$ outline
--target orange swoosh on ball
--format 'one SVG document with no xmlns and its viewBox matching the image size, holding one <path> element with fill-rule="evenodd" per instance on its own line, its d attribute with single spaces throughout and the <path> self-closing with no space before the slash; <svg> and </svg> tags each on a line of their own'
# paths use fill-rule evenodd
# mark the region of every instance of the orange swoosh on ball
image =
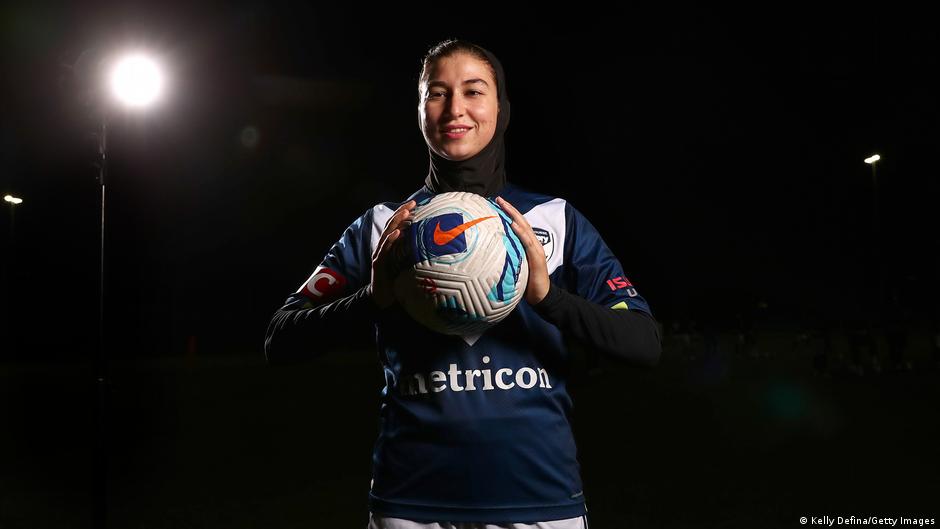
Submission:
<svg viewBox="0 0 940 529">
<path fill-rule="evenodd" d="M 440 229 L 440 220 L 436 226 L 433 235 L 434 242 L 438 245 L 443 245 L 448 243 L 472 226 L 483 221 L 491 218 L 495 218 L 495 215 L 473 220 L 459 225 L 451 229 L 444 231 Z"/>
</svg>

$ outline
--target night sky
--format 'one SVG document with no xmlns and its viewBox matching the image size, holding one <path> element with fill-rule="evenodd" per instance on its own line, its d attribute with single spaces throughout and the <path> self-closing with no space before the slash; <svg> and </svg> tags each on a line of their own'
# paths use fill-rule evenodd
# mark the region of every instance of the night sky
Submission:
<svg viewBox="0 0 940 529">
<path fill-rule="evenodd" d="M 789 6 L 747 10 L 646 10 L 630 6 L 529 7 L 524 13 L 475 4 L 372 8 L 243 2 L 240 7 L 172 7 L 143 1 L 50 8 L 33 1 L 0 6 L 2 118 L 0 122 L 0 192 L 24 198 L 14 211 L 2 202 L 3 319 L 0 364 L 0 454 L 0 527 L 91 527 L 93 506 L 108 498 L 112 527 L 318 527 L 361 526 L 382 375 L 374 353 L 330 356 L 292 370 L 264 366 L 263 338 L 271 314 L 300 286 L 349 224 L 378 202 L 399 202 L 422 186 L 429 154 L 417 124 L 417 77 L 426 50 L 447 37 L 471 40 L 493 51 L 505 68 L 513 114 L 507 134 L 508 179 L 523 188 L 567 199 L 595 225 L 666 332 L 662 364 L 656 371 L 588 364 L 584 380 L 571 382 L 582 415 L 574 425 L 596 527 L 794 527 L 803 513 L 897 515 L 935 514 L 938 344 L 940 318 L 937 214 L 940 70 L 936 18 L 917 11 L 826 13 Z M 151 50 L 166 67 L 169 87 L 161 104 L 144 113 L 110 111 L 104 357 L 116 366 L 106 385 L 98 382 L 99 197 L 95 103 L 104 97 L 92 69 L 98 59 L 128 48 Z M 914 367 L 882 372 L 876 356 L 895 361 L 892 343 L 906 349 Z M 343 406 L 307 407 L 340 393 Z M 876 182 L 865 157 L 880 153 Z"/>
<path fill-rule="evenodd" d="M 112 114 L 108 198 L 107 301 L 110 336 L 129 353 L 179 353 L 192 335 L 205 351 L 258 353 L 267 319 L 280 302 L 302 282 L 349 223 L 378 201 L 399 201 L 419 187 L 427 170 L 427 150 L 417 126 L 415 83 L 422 53 L 443 38 L 462 37 L 493 49 L 505 64 L 514 115 L 507 135 L 509 179 L 527 188 L 567 198 L 595 224 L 661 322 L 711 318 L 720 329 L 764 302 L 763 320 L 799 326 L 848 325 L 878 304 L 878 273 L 903 302 L 927 324 L 936 312 L 938 238 L 932 216 L 938 193 L 934 156 L 938 139 L 937 32 L 917 13 L 842 17 L 785 13 L 645 13 L 633 10 L 443 17 L 419 10 L 389 25 L 390 10 L 365 17 L 353 10 L 259 4 L 229 9 L 130 7 L 50 10 L 32 6 L 3 7 L 4 49 L 3 190 L 25 198 L 4 253 L 18 347 L 29 355 L 53 354 L 96 334 L 98 219 L 93 116 L 81 99 L 88 82 L 70 71 L 83 51 L 141 47 L 155 51 L 167 66 L 170 86 L 163 104 L 144 114 Z M 872 175 L 863 158 L 878 152 L 878 226 L 874 221 Z M 60 332 L 34 334 L 54 320 Z"/>
</svg>

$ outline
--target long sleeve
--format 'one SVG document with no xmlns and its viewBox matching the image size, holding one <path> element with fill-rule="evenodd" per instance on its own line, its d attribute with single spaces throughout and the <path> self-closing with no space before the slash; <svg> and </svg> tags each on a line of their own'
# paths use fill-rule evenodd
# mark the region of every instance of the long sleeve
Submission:
<svg viewBox="0 0 940 529">
<path fill-rule="evenodd" d="M 313 359 L 326 351 L 348 343 L 366 343 L 367 338 L 374 335 L 373 325 L 379 312 L 372 299 L 369 286 L 371 266 L 371 238 L 375 229 L 374 211 L 385 212 L 382 205 L 369 209 L 348 227 L 309 277 L 272 316 L 265 333 L 264 350 L 268 364 L 278 364 Z"/>
<path fill-rule="evenodd" d="M 267 328 L 264 348 L 267 361 L 271 365 L 296 362 L 314 358 L 327 350 L 346 343 L 357 341 L 360 337 L 369 336 L 368 330 L 382 312 L 373 302 L 368 284 L 350 295 L 313 308 L 302 297 L 292 297 L 285 306 L 275 312 Z"/>
<path fill-rule="evenodd" d="M 549 291 L 545 298 L 532 307 L 538 315 L 561 329 L 562 333 L 573 337 L 582 343 L 609 355 L 635 364 L 652 367 L 658 363 L 661 353 L 661 336 L 655 320 L 644 312 L 636 310 L 623 310 L 607 308 L 587 300 L 551 283 Z"/>
</svg>

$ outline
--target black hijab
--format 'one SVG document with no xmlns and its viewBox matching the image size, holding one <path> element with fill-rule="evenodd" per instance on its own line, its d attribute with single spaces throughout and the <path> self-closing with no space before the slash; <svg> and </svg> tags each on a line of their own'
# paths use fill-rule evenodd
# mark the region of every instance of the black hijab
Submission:
<svg viewBox="0 0 940 529">
<path fill-rule="evenodd" d="M 436 193 L 455 191 L 466 191 L 489 197 L 495 196 L 506 183 L 504 135 L 509 123 L 510 113 L 510 106 L 505 76 L 500 62 L 490 51 L 476 45 L 486 55 L 496 75 L 498 104 L 499 108 L 496 127 L 492 140 L 481 151 L 469 159 L 458 161 L 447 160 L 436 154 L 429 146 L 430 168 L 425 181 L 427 188 Z"/>
</svg>

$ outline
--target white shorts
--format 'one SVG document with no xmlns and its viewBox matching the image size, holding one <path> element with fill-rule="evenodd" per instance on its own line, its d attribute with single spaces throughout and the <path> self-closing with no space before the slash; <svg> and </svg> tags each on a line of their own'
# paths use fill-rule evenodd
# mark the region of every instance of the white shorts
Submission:
<svg viewBox="0 0 940 529">
<path fill-rule="evenodd" d="M 589 529 L 586 515 L 573 518 L 543 522 L 538 522 L 533 524 L 521 523 L 514 523 L 501 525 L 480 523 L 420 523 L 405 519 L 384 517 L 370 512 L 370 517 L 368 529 Z"/>
</svg>

